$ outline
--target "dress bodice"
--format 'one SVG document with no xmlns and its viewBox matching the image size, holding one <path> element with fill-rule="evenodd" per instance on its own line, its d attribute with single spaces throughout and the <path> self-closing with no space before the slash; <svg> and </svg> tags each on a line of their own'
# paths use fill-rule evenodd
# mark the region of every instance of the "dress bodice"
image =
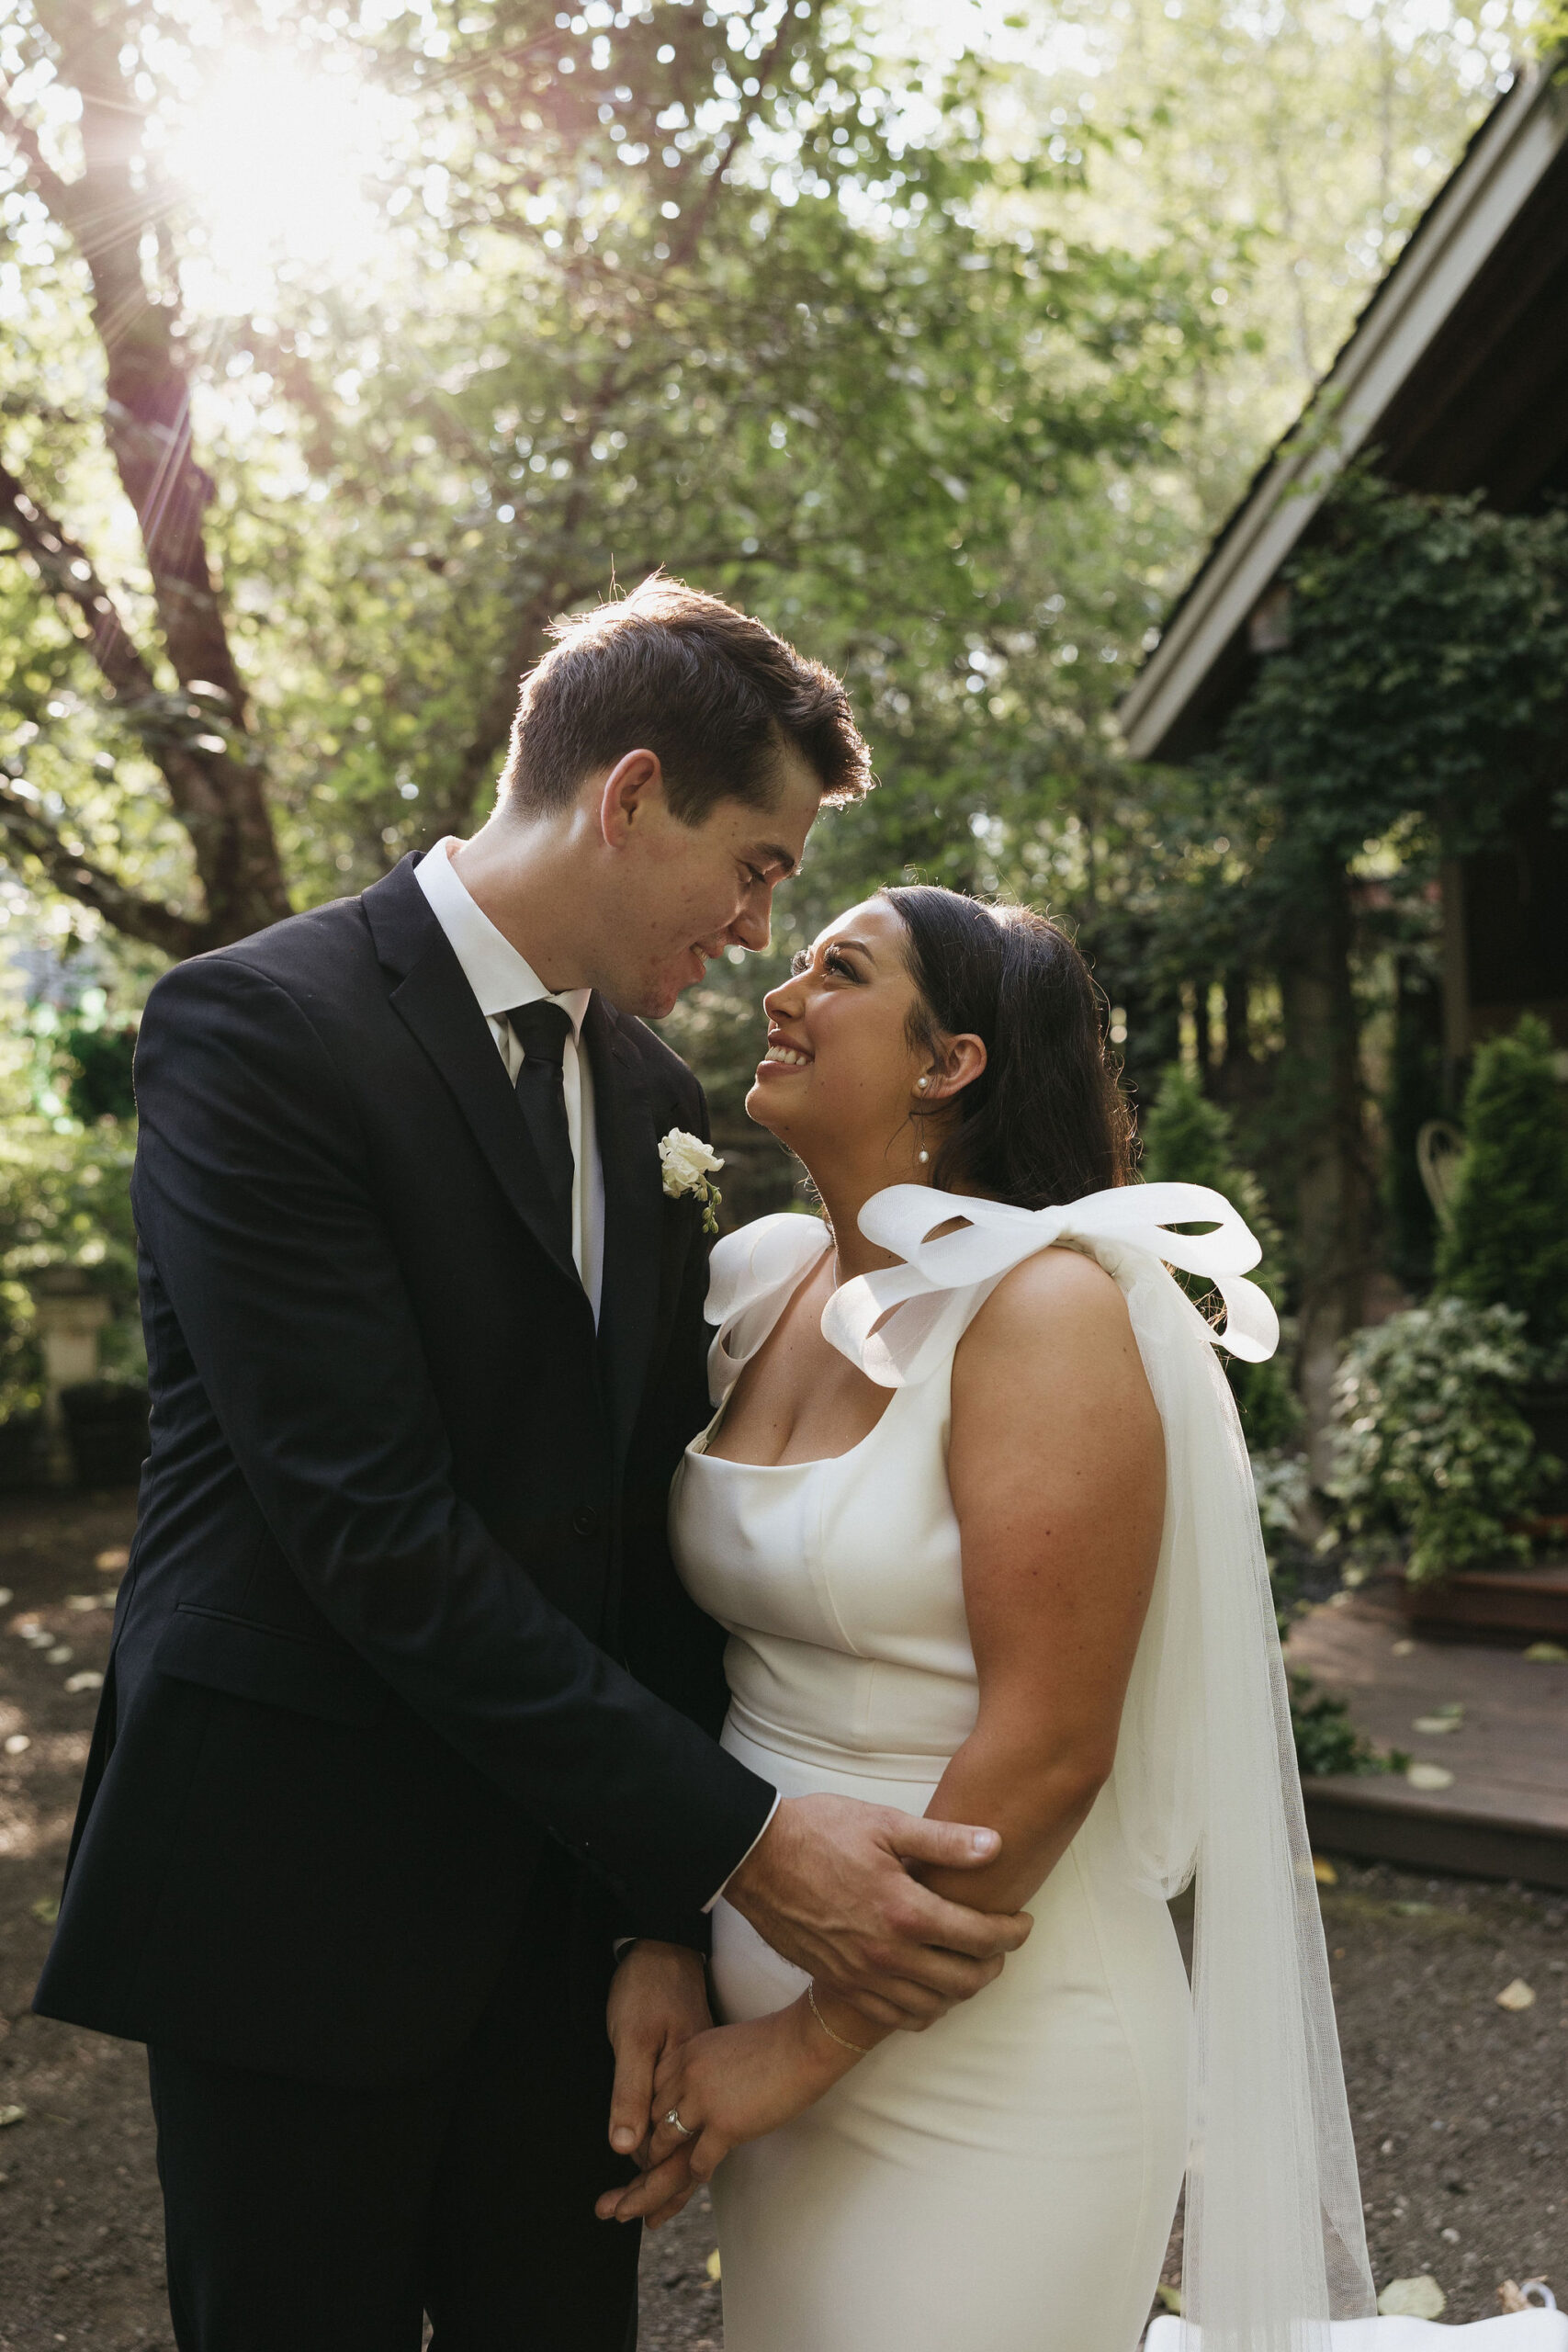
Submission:
<svg viewBox="0 0 1568 2352">
<path fill-rule="evenodd" d="M 737 1720 L 765 1746 L 807 1757 L 829 1747 L 877 1758 L 886 1777 L 931 1783 L 974 1726 L 978 1699 L 964 1606 L 959 1535 L 946 1481 L 952 1350 L 919 1383 L 894 1390 L 876 1425 L 858 1445 L 833 1458 L 767 1466 L 735 1462 L 705 1452 L 706 1433 L 687 1451 L 671 1496 L 671 1531 L 678 1566 L 692 1598 L 732 1634 L 727 1666 Z M 747 1282 L 718 1341 L 718 1384 L 727 1390 L 739 1366 L 725 1346 L 744 1317 L 744 1357 L 756 1352 L 829 1238 L 818 1221 L 786 1214 L 746 1229 L 752 1254 Z"/>
</svg>

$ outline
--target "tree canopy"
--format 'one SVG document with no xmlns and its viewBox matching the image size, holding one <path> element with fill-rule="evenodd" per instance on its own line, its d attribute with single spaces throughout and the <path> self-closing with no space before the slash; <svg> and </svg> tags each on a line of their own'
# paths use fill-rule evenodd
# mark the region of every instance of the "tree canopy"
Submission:
<svg viewBox="0 0 1568 2352">
<path fill-rule="evenodd" d="M 0 29 L 0 884 L 18 989 L 46 1026 L 96 993 L 112 1034 L 162 963 L 372 879 L 399 855 L 483 814 L 524 671 L 551 615 L 664 565 L 748 606 L 844 672 L 878 761 L 878 792 L 817 828 L 805 874 L 780 900 L 784 955 L 834 906 L 903 873 L 1023 894 L 1065 916 L 1094 956 L 1133 1074 L 1147 1087 L 1183 1045 L 1207 1069 L 1214 975 L 1226 975 L 1225 1054 L 1244 1077 L 1279 1053 L 1279 992 L 1255 957 L 1271 803 L 1235 782 L 1129 769 L 1118 757 L 1113 706 L 1173 589 L 1334 346 L 1495 91 L 1512 33 L 1506 0 L 1464 13 L 1314 0 L 1276 19 L 1211 0 L 1032 0 L 1010 10 L 918 0 L 586 0 L 577 8 L 512 0 L 17 0 Z M 714 971 L 672 1023 L 735 1135 L 758 998 L 778 966 L 757 959 Z M 51 1032 L 11 1075 L 47 1130 L 82 1124 Z M 1254 1154 L 1257 1107 L 1229 1096 Z"/>
</svg>

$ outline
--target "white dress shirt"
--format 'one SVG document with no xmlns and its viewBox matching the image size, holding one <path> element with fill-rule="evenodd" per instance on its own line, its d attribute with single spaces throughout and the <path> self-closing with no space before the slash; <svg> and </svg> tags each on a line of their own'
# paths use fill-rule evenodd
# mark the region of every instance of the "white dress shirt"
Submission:
<svg viewBox="0 0 1568 2352">
<path fill-rule="evenodd" d="M 583 988 L 551 996 L 522 955 L 490 921 L 468 893 L 450 860 L 458 841 L 449 835 L 439 842 L 414 869 L 417 879 L 488 1022 L 509 1078 L 515 1082 L 524 1050 L 504 1016 L 507 1012 L 548 996 L 567 1012 L 571 1025 L 563 1054 L 562 1077 L 574 1168 L 572 1201 L 573 1257 L 598 1324 L 601 1307 L 604 1216 L 603 1170 L 596 1140 L 592 1075 L 581 1032 L 592 991 Z M 772 1810 L 743 1861 L 770 1826 L 780 1801 L 776 1796 Z M 704 1908 L 710 1911 L 724 1890 L 720 1889 Z"/>
<path fill-rule="evenodd" d="M 510 1080 L 514 1082 L 523 1059 L 523 1047 L 504 1016 L 510 1011 L 546 997 L 560 1005 L 571 1022 L 561 1061 L 564 1098 L 574 1166 L 572 1192 L 572 1255 L 597 1324 L 601 1308 L 604 1217 L 603 1168 L 597 1146 L 592 1073 L 581 1032 L 592 991 L 583 988 L 551 995 L 519 952 L 481 910 L 462 882 L 450 858 L 457 841 L 449 835 L 438 842 L 415 868 L 416 879 L 449 943 L 489 1025 Z"/>
</svg>

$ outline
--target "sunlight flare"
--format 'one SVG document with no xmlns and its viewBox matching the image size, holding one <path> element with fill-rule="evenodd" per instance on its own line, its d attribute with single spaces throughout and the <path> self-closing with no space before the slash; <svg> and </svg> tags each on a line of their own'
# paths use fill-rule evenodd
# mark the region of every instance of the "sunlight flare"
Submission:
<svg viewBox="0 0 1568 2352">
<path fill-rule="evenodd" d="M 243 51 L 231 52 L 209 77 L 199 106 L 169 146 L 168 164 L 198 209 L 207 232 L 206 259 L 219 290 L 231 301 L 256 298 L 279 268 L 293 261 L 344 276 L 367 264 L 382 229 L 366 185 L 385 160 L 393 132 L 397 102 L 348 73 L 321 71 L 287 56 Z"/>
</svg>

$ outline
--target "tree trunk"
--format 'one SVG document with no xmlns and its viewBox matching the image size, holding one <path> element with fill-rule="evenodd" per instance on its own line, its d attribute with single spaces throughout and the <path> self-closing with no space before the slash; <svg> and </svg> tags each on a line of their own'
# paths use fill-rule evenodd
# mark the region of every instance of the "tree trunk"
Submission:
<svg viewBox="0 0 1568 2352">
<path fill-rule="evenodd" d="M 1205 1093 L 1213 1090 L 1213 1041 L 1210 1009 L 1211 978 L 1205 973 L 1193 980 L 1194 1031 L 1198 1084 Z"/>
<path fill-rule="evenodd" d="M 1333 1381 L 1345 1340 L 1363 1319 L 1372 1217 L 1372 1191 L 1359 1052 L 1359 1026 L 1351 968 L 1352 923 L 1348 881 L 1341 868 L 1325 863 L 1281 978 L 1286 1046 L 1280 1099 L 1295 1101 L 1295 1200 L 1300 1280 L 1298 1363 L 1312 1468 L 1319 1481 L 1328 1474 L 1331 1453 L 1329 1411 Z"/>
<path fill-rule="evenodd" d="M 1232 1109 L 1247 1104 L 1252 1090 L 1252 1070 L 1248 975 L 1233 968 L 1224 974 L 1223 983 L 1225 1011 L 1224 1057 L 1216 1076 L 1216 1094 Z"/>
<path fill-rule="evenodd" d="M 266 799 L 263 755 L 252 733 L 244 687 L 232 654 L 203 525 L 214 485 L 192 452 L 189 378 L 174 309 L 148 285 L 142 255 L 144 234 L 159 218 L 159 193 L 140 162 L 141 121 L 120 55 L 118 19 L 72 0 L 50 0 L 40 14 L 60 51 L 60 79 L 80 94 L 84 170 L 75 181 L 63 181 L 46 161 L 35 133 L 6 107 L 2 122 L 23 155 L 32 189 L 75 242 L 92 280 L 94 318 L 107 363 L 105 436 L 123 489 L 137 516 L 166 656 L 179 693 L 160 693 L 150 661 L 120 658 L 107 598 L 91 645 L 107 692 L 163 770 L 175 813 L 189 837 L 206 906 L 189 935 L 201 947 L 224 944 L 274 922 L 291 910 Z M 51 879 L 89 903 L 102 903 L 72 882 L 70 864 L 55 858 Z M 166 909 L 171 939 L 191 919 Z M 43 567 L 46 590 L 70 594 Z M 46 552 L 63 536 L 49 531 Z"/>
</svg>

